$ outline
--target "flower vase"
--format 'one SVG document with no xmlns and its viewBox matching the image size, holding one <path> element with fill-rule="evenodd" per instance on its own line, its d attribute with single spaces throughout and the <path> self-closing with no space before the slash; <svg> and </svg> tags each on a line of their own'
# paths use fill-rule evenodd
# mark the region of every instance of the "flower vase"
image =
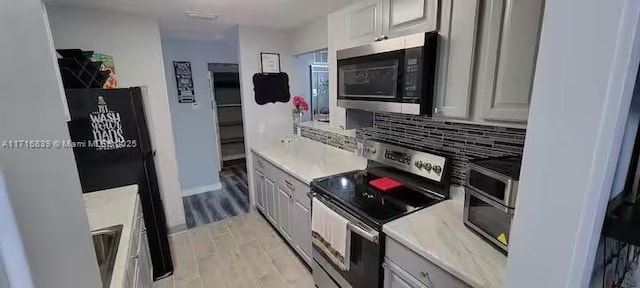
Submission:
<svg viewBox="0 0 640 288">
<path fill-rule="evenodd" d="M 302 112 L 300 112 L 293 110 L 293 114 L 292 112 L 293 118 L 293 131 L 294 135 L 300 135 L 300 121 L 302 116 Z"/>
</svg>

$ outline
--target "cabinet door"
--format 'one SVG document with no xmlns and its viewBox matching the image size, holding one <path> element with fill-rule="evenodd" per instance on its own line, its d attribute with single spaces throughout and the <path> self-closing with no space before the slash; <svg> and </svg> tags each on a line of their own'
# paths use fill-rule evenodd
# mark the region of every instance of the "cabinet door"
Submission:
<svg viewBox="0 0 640 288">
<path fill-rule="evenodd" d="M 438 29 L 438 0 L 384 0 L 383 5 L 383 35 L 390 38 L 430 31 L 434 31 Z"/>
<path fill-rule="evenodd" d="M 484 119 L 522 122 L 526 122 L 528 118 L 537 53 L 538 42 L 543 10 L 543 0 L 489 0 L 487 4 L 484 36 L 484 42 L 483 68 L 480 72 L 480 87 L 482 94 Z"/>
<path fill-rule="evenodd" d="M 152 288 L 153 284 L 153 277 L 151 257 L 149 250 L 148 237 L 147 239 L 146 229 L 142 228 L 144 229 L 141 233 L 139 248 L 138 265 L 138 272 L 137 283 L 136 287 L 141 288 Z"/>
<path fill-rule="evenodd" d="M 275 182 L 270 179 L 265 177 L 264 180 L 265 202 L 267 206 L 266 208 L 267 212 L 267 217 L 274 225 L 277 224 L 276 218 L 277 216 L 276 193 L 275 188 L 276 190 Z"/>
<path fill-rule="evenodd" d="M 384 271 L 384 288 L 436 288 L 432 285 L 426 285 L 420 282 L 414 278 L 401 268 L 393 263 L 384 261 L 383 265 Z"/>
<path fill-rule="evenodd" d="M 292 237 L 293 237 L 294 247 L 300 256 L 310 265 L 312 264 L 311 253 L 312 246 L 311 237 L 311 215 L 309 209 L 304 206 L 303 204 L 298 201 L 293 201 L 293 204 L 291 213 Z"/>
<path fill-rule="evenodd" d="M 480 0 L 441 0 L 440 5 L 440 38 L 438 44 L 438 58 L 436 98 L 436 105 L 433 112 L 434 117 L 468 119 L 473 91 L 473 82 L 477 32 Z"/>
<path fill-rule="evenodd" d="M 292 197 L 284 188 L 278 186 L 277 188 L 279 212 L 278 221 L 278 226 L 280 229 L 282 234 L 288 241 L 292 241 L 291 232 L 291 221 L 290 217 Z"/>
<path fill-rule="evenodd" d="M 255 194 L 256 200 L 256 206 L 260 211 L 265 212 L 265 206 L 264 208 L 265 203 L 264 178 L 264 177 L 261 173 L 256 170 L 254 172 L 254 183 L 256 195 Z"/>
<path fill-rule="evenodd" d="M 382 35 L 382 0 L 366 0 L 357 3 L 347 8 L 345 12 L 346 20 L 346 30 L 347 46 L 352 47 L 374 42 L 374 40 Z M 335 31 L 335 33 L 343 33 L 345 32 Z"/>
</svg>

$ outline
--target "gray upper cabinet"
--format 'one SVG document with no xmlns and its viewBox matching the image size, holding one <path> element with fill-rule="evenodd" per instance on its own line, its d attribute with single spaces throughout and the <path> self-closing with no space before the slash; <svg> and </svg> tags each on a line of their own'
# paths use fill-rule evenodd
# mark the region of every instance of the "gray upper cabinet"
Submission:
<svg viewBox="0 0 640 288">
<path fill-rule="evenodd" d="M 438 50 L 438 66 L 436 75 L 437 87 L 435 94 L 436 102 L 433 113 L 434 117 L 439 117 L 463 119 L 468 119 L 473 91 L 474 62 L 480 0 L 441 0 L 440 5 L 441 11 Z"/>
<path fill-rule="evenodd" d="M 351 47 L 373 42 L 374 40 L 382 35 L 382 0 L 365 0 L 348 7 L 345 12 L 346 19 L 346 39 L 347 43 L 343 46 Z"/>
<path fill-rule="evenodd" d="M 434 31 L 438 29 L 438 0 L 383 0 L 383 35 L 390 38 L 428 31 Z"/>
<path fill-rule="evenodd" d="M 526 122 L 528 117 L 537 53 L 538 43 L 544 4 L 544 0 L 490 0 L 485 3 L 485 14 L 481 56 L 479 60 L 478 79 L 479 95 L 483 102 L 483 119 L 492 120 L 516 122 Z"/>
</svg>

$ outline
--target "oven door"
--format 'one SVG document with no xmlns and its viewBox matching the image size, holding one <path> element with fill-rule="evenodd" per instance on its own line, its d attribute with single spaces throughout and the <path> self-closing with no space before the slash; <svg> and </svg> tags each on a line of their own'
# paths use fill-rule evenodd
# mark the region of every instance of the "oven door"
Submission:
<svg viewBox="0 0 640 288">
<path fill-rule="evenodd" d="M 323 253 L 321 249 L 314 244 L 312 253 L 313 261 L 312 265 L 314 281 L 319 288 L 337 287 L 348 288 L 363 288 L 380 287 L 381 283 L 381 271 L 382 251 L 379 236 L 379 232 L 358 220 L 357 218 L 340 208 L 330 200 L 318 195 L 314 196 L 337 213 L 349 220 L 349 227 L 351 235 L 350 265 L 348 271 L 343 271 L 339 268 Z"/>
<path fill-rule="evenodd" d="M 506 252 L 508 251 L 508 244 L 511 224 L 514 213 L 514 209 L 501 205 L 485 196 L 465 187 L 465 198 L 463 222 L 469 227 L 475 231 L 492 244 Z"/>
</svg>

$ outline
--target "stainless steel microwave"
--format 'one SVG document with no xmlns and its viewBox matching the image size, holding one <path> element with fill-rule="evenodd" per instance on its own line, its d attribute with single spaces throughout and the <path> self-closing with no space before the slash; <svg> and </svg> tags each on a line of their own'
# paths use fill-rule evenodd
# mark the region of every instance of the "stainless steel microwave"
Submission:
<svg viewBox="0 0 640 288">
<path fill-rule="evenodd" d="M 430 32 L 389 39 L 362 46 L 337 51 L 338 90 L 337 97 L 339 107 L 370 111 L 378 111 L 431 116 L 434 103 L 434 86 L 437 55 L 437 48 L 438 36 L 437 32 Z"/>
</svg>

